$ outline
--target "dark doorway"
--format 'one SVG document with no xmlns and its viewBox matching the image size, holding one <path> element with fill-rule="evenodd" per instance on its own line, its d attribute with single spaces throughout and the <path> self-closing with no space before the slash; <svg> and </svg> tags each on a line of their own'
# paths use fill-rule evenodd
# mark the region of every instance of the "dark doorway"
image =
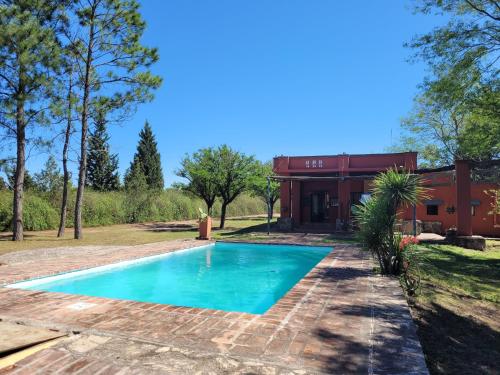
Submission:
<svg viewBox="0 0 500 375">
<path fill-rule="evenodd" d="M 311 194 L 311 222 L 317 223 L 326 222 L 326 192 L 316 192 Z"/>
</svg>

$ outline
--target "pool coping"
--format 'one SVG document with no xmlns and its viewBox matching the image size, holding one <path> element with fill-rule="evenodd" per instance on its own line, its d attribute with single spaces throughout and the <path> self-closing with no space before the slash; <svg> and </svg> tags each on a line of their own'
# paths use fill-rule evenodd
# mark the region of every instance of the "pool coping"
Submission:
<svg viewBox="0 0 500 375">
<path fill-rule="evenodd" d="M 5 288 L 27 290 L 39 293 L 54 293 L 79 297 L 84 297 L 97 298 L 116 301 L 125 301 L 135 303 L 157 305 L 162 305 L 175 308 L 177 312 L 186 311 L 192 312 L 196 310 L 205 310 L 217 312 L 236 314 L 242 314 L 254 316 L 264 316 L 269 312 L 281 301 L 286 298 L 288 294 L 314 271 L 317 266 L 321 263 L 335 251 L 335 245 L 325 245 L 321 246 L 302 244 L 256 242 L 248 241 L 224 241 L 210 240 L 209 243 L 198 246 L 174 249 L 163 253 L 105 264 L 98 266 L 86 267 L 48 275 L 43 275 L 7 284 L 0 285 L 0 288 Z M 40 283 L 45 279 L 52 279 L 49 281 L 55 281 L 91 273 L 124 267 L 131 265 L 143 263 L 170 256 L 174 253 L 199 249 L 216 244 L 217 242 L 226 243 L 232 243 L 279 246 L 319 247 L 332 248 L 329 252 L 301 278 L 280 298 L 271 305 L 265 312 L 261 314 L 236 311 L 230 311 L 208 308 L 186 306 L 152 302 L 147 302 L 109 297 L 100 297 L 78 294 L 30 289 L 25 289 L 31 284 L 35 285 Z M 289 306 L 291 311 L 294 308 Z"/>
</svg>

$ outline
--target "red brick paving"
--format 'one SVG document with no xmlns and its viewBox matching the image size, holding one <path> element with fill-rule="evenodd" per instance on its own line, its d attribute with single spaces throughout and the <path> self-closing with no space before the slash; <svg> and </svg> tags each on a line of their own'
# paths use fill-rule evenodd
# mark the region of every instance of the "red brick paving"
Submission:
<svg viewBox="0 0 500 375">
<path fill-rule="evenodd" d="M 213 362 L 222 358 L 233 358 L 239 363 L 237 368 L 244 373 L 245 363 L 257 362 L 260 366 L 269 365 L 274 372 L 347 373 L 427 374 L 427 370 L 411 318 L 403 295 L 396 280 L 374 276 L 371 271 L 373 264 L 368 254 L 355 246 L 338 245 L 314 269 L 263 315 L 258 315 L 91 297 L 7 288 L 0 288 L 0 319 L 66 330 L 111 337 L 163 347 L 183 348 L 191 353 L 202 353 Z M 168 243 L 136 246 L 96 259 L 90 256 L 61 260 L 41 259 L 39 264 L 1 266 L 0 280 L 4 283 L 95 266 L 199 245 L 196 241 L 173 241 Z M 17 374 L 27 373 L 35 368 L 41 373 L 56 371 L 63 373 L 95 373 L 97 368 L 106 373 L 144 371 L 143 361 L 129 362 L 103 361 L 96 352 L 75 355 L 63 347 L 44 350 L 18 363 L 10 372 Z M 84 310 L 70 310 L 69 306 L 79 301 L 96 304 Z M 148 369 L 157 371 L 162 362 L 173 364 L 169 359 L 154 359 Z"/>
</svg>

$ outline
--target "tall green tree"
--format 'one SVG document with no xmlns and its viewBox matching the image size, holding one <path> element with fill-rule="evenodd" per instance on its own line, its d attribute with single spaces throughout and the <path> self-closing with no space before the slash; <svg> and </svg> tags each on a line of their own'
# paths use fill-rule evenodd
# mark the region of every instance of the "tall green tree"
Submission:
<svg viewBox="0 0 500 375">
<path fill-rule="evenodd" d="M 118 171 L 118 158 L 117 154 L 111 154 L 109 148 L 109 136 L 106 130 L 106 120 L 104 111 L 98 111 L 94 125 L 94 131 L 90 133 L 88 145 L 88 156 L 87 177 L 86 181 L 88 186 L 97 191 L 107 191 L 118 190 L 120 185 Z"/>
<path fill-rule="evenodd" d="M 88 125 L 93 108 L 105 105 L 110 112 L 128 113 L 135 108 L 134 104 L 152 99 L 152 90 L 158 88 L 161 83 L 161 78 L 152 74 L 149 69 L 158 59 L 157 49 L 144 46 L 140 41 L 146 26 L 139 12 L 139 3 L 135 0 L 90 0 L 83 2 L 78 2 L 75 13 L 78 20 L 77 32 L 71 34 L 69 42 L 77 57 L 78 85 L 81 92 L 80 113 L 81 129 L 78 185 L 75 206 L 74 237 L 78 239 L 82 238 L 82 206 L 87 168 L 87 147 Z"/>
<path fill-rule="evenodd" d="M 453 163 L 456 159 L 486 160 L 500 156 L 500 86 L 498 62 L 500 58 L 500 9 L 498 1 L 486 0 L 422 0 L 417 2 L 417 11 L 443 13 L 449 17 L 450 21 L 426 34 L 417 36 L 407 45 L 415 50 L 415 58 L 420 59 L 427 63 L 432 74 L 421 86 L 421 93 L 416 97 L 413 112 L 402 123 L 404 133 L 400 143 L 396 148 L 405 149 L 413 147 L 415 151 L 420 151 L 423 164 L 434 166 Z"/>
<path fill-rule="evenodd" d="M 498 64 L 500 45 L 500 2 L 493 0 L 419 0 L 414 2 L 416 11 L 425 14 L 436 14 L 445 15 L 450 19 L 447 23 L 434 29 L 426 34 L 418 35 L 407 45 L 415 50 L 415 57 L 424 61 L 432 68 L 436 76 L 442 75 L 443 68 L 454 69 L 458 68 L 462 70 L 472 68 L 478 69 L 481 77 L 486 80 L 496 80 L 498 76 Z"/>
<path fill-rule="evenodd" d="M 132 180 L 129 174 L 134 174 L 136 169 L 140 167 L 146 179 L 146 184 L 149 189 L 163 189 L 164 185 L 160 154 L 157 147 L 157 143 L 151 127 L 147 121 L 139 134 L 139 140 L 136 153 L 128 170 L 126 180 L 128 181 Z"/>
<path fill-rule="evenodd" d="M 60 170 L 57 166 L 56 160 L 51 154 L 45 164 L 43 169 L 39 173 L 35 173 L 33 177 L 34 183 L 37 190 L 43 192 L 55 193 L 62 189 L 63 181 L 63 177 Z"/>
<path fill-rule="evenodd" d="M 267 204 L 269 204 L 270 217 L 273 217 L 274 206 L 280 196 L 280 183 L 277 181 L 270 178 L 268 187 L 268 177 L 274 176 L 272 160 L 264 163 L 257 161 L 255 167 L 255 171 L 250 180 L 250 191 L 252 195 L 260 198 Z"/>
<path fill-rule="evenodd" d="M 62 15 L 66 1 L 48 0 L 1 0 L 0 5 L 0 127 L 6 132 L 7 136 L 14 138 L 16 145 L 16 159 L 13 201 L 13 240 L 23 240 L 23 206 L 25 182 L 26 143 L 33 139 L 31 130 L 36 126 L 47 123 L 47 111 L 53 91 L 52 82 L 53 72 L 59 70 L 61 50 L 55 31 L 61 26 Z"/>
<path fill-rule="evenodd" d="M 211 148 L 205 148 L 199 150 L 191 155 L 186 155 L 181 162 L 181 168 L 176 171 L 176 175 L 187 180 L 187 183 L 183 183 L 177 184 L 177 187 L 194 195 L 202 199 L 207 206 L 207 211 L 210 216 L 212 213 L 212 208 L 218 195 L 218 189 L 216 181 L 216 174 L 218 162 L 216 155 L 215 149 Z"/>
<path fill-rule="evenodd" d="M 227 207 L 230 203 L 243 192 L 249 189 L 251 177 L 255 171 L 255 160 L 253 156 L 248 156 L 233 149 L 226 145 L 222 145 L 215 150 L 215 158 L 217 163 L 217 167 L 215 174 L 216 187 L 221 200 L 221 210 L 220 229 L 224 229 Z"/>
</svg>

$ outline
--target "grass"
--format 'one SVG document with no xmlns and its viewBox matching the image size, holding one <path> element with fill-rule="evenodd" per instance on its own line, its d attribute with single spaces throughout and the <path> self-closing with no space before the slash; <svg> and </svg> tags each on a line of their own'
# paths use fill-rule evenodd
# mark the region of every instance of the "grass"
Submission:
<svg viewBox="0 0 500 375">
<path fill-rule="evenodd" d="M 163 241 L 178 239 L 191 239 L 197 237 L 198 233 L 196 229 L 186 228 L 174 232 L 165 230 L 163 223 L 148 223 L 144 224 L 127 224 L 88 228 L 84 228 L 83 235 L 83 239 L 74 241 L 72 228 L 67 228 L 64 238 L 57 238 L 55 230 L 28 232 L 25 233 L 25 240 L 20 242 L 12 242 L 10 233 L 0 233 L 0 255 L 6 253 L 16 251 L 40 248 L 67 247 L 74 246 L 97 245 L 133 245 Z M 218 220 L 213 220 L 213 237 L 216 239 L 224 238 L 226 234 L 230 235 L 244 229 L 259 228 L 265 225 L 266 219 L 262 217 L 253 217 L 251 218 L 230 218 L 226 220 L 226 228 L 221 231 L 217 229 L 219 224 Z M 196 221 L 186 221 L 185 224 L 196 225 Z"/>
<path fill-rule="evenodd" d="M 426 245 L 421 247 L 424 258 L 422 264 L 422 289 L 420 295 L 409 300 L 414 318 L 419 327 L 418 332 L 430 372 L 434 374 L 448 374 L 452 373 L 469 374 L 495 374 L 500 353 L 500 324 L 498 317 L 500 298 L 500 242 L 488 241 L 487 250 L 483 252 L 465 249 L 448 245 Z"/>
</svg>

